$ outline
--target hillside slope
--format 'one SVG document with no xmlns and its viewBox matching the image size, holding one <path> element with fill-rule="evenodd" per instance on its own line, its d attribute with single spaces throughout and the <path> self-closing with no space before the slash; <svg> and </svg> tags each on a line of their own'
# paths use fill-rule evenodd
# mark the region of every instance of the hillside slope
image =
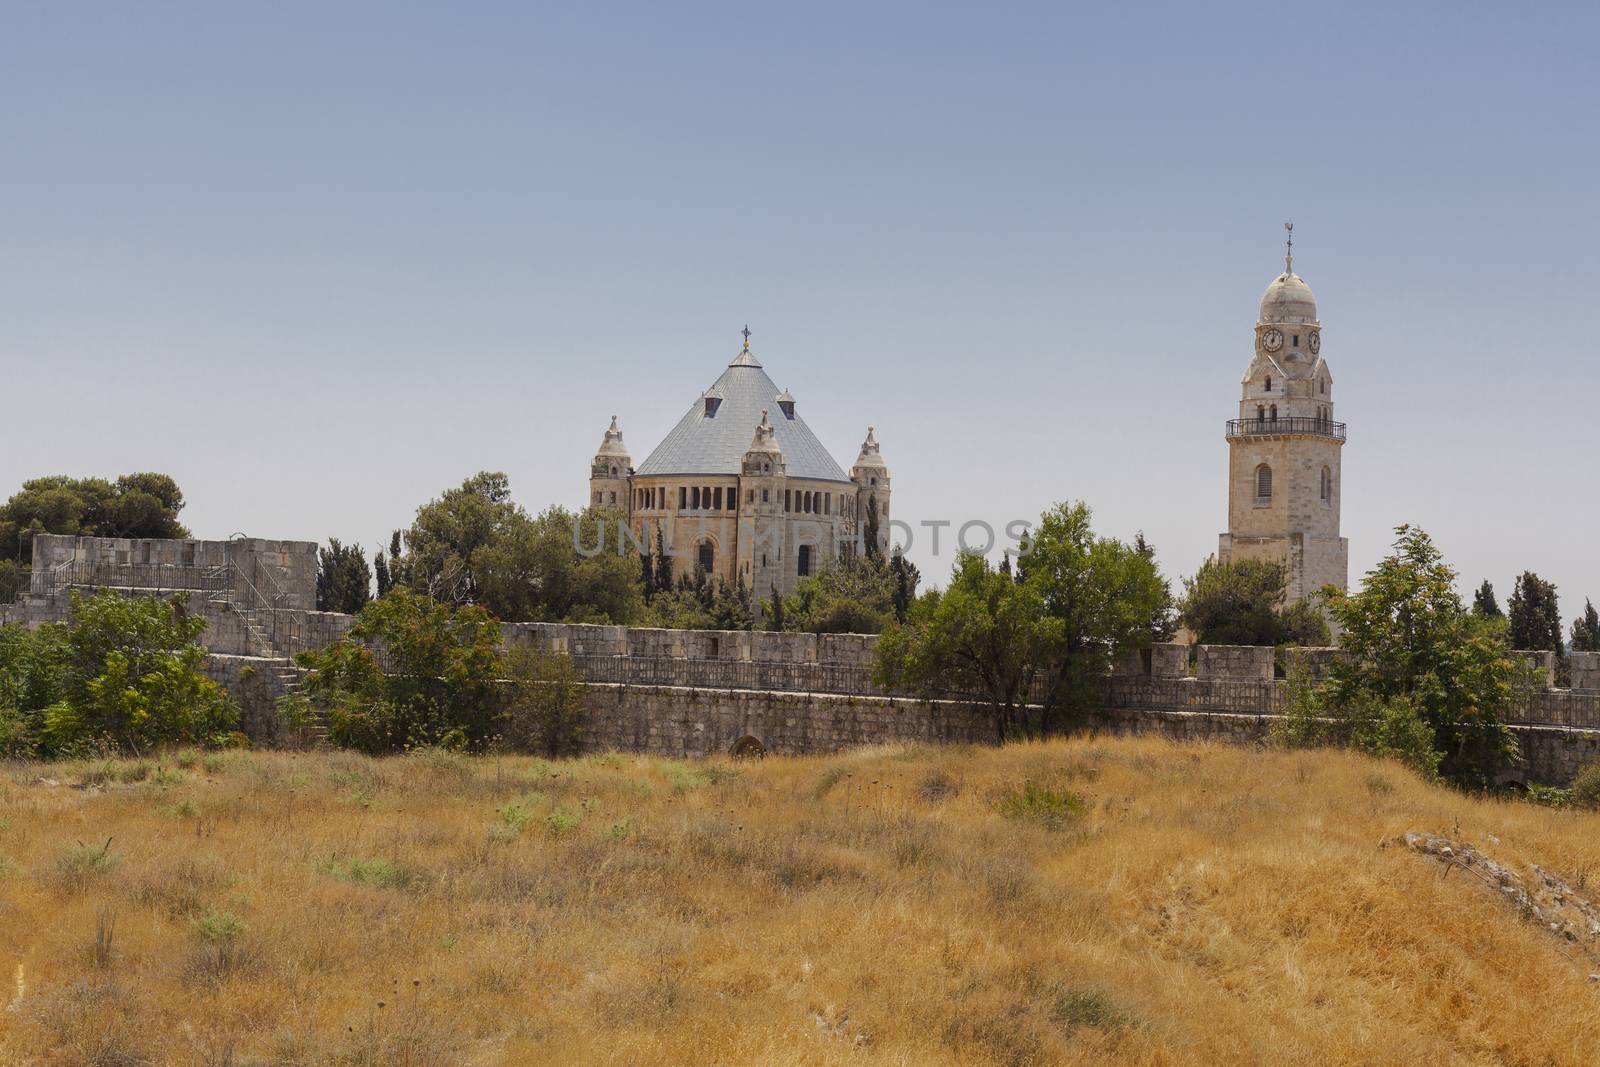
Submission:
<svg viewBox="0 0 1600 1067">
<path fill-rule="evenodd" d="M 1478 878 L 1391 843 L 1406 831 L 1440 832 L 1519 872 L 1536 863 L 1582 888 L 1600 880 L 1600 817 L 1462 796 L 1422 784 L 1397 767 L 1341 753 L 1280 753 L 1124 738 L 993 748 L 868 749 L 831 757 L 701 765 L 615 755 L 563 762 L 424 754 L 381 762 L 344 754 L 225 754 L 144 764 L 5 765 L 0 794 L 0 1062 L 229 1064 L 688 1063 L 757 1064 L 1297 1063 L 1592 1064 L 1600 1047 L 1596 944 L 1557 937 Z"/>
</svg>

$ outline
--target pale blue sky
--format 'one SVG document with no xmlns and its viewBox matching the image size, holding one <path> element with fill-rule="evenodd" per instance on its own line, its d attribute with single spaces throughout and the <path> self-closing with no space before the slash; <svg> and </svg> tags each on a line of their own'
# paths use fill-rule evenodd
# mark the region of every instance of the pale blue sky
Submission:
<svg viewBox="0 0 1600 1067">
<path fill-rule="evenodd" d="M 1146 531 L 1175 580 L 1214 550 L 1226 517 L 1224 420 L 1234 415 L 1260 293 L 1281 266 L 1282 221 L 1297 221 L 1297 268 L 1317 292 L 1346 446 L 1343 517 L 1355 580 L 1406 520 L 1429 528 L 1469 584 L 1535 569 L 1558 583 L 1567 618 L 1600 590 L 1596 308 L 1598 16 L 1594 5 L 1125 5 L 1094 11 L 1057 4 L 507 5 L 5 5 L 0 48 L 0 366 L 5 382 L 0 490 L 35 474 L 167 470 L 181 481 L 196 534 L 355 539 L 375 547 L 423 501 L 481 468 L 505 469 L 526 507 L 582 503 L 588 461 L 614 412 L 638 462 L 727 363 L 748 320 L 762 361 L 844 465 L 872 422 L 895 475 L 897 517 L 1008 520 L 1081 496 L 1108 533 Z M 912 554 L 938 582 L 949 572 L 921 542 Z"/>
</svg>

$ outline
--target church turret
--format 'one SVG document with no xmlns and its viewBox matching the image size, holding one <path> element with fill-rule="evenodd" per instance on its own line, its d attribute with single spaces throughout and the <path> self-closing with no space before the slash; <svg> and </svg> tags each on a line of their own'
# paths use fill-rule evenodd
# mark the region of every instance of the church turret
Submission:
<svg viewBox="0 0 1600 1067">
<path fill-rule="evenodd" d="M 875 430 L 870 425 L 859 454 L 851 470 L 851 478 L 857 488 L 856 522 L 858 535 L 865 540 L 875 527 L 880 548 L 884 548 L 889 541 L 888 528 L 890 513 L 890 473 L 881 455 L 879 443 L 875 440 Z"/>
<path fill-rule="evenodd" d="M 752 440 L 741 461 L 738 576 L 745 581 L 754 600 L 769 598 L 775 590 L 785 592 L 783 557 L 787 524 L 785 511 L 786 461 L 767 410 L 763 410 Z"/>
<path fill-rule="evenodd" d="M 591 470 L 589 504 L 596 506 L 616 507 L 629 510 L 629 489 L 632 472 L 632 462 L 623 441 L 617 418 L 614 414 L 600 448 L 593 459 Z"/>
<path fill-rule="evenodd" d="M 1292 269 L 1292 224 L 1284 272 L 1270 283 L 1262 299 L 1255 331 L 1254 355 L 1241 382 L 1240 418 L 1227 422 L 1226 436 L 1230 452 L 1229 495 L 1229 531 L 1220 537 L 1219 559 L 1273 559 L 1287 564 L 1287 595 L 1293 602 L 1315 593 L 1325 585 L 1347 588 L 1347 541 L 1340 536 L 1341 451 L 1345 440 L 1345 424 L 1333 422 L 1332 375 L 1322 354 L 1321 329 L 1315 297 L 1307 284 Z"/>
</svg>

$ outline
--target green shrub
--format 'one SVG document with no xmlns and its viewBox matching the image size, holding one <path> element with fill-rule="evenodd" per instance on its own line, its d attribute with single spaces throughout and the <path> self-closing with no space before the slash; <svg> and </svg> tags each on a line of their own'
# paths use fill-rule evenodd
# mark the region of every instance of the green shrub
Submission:
<svg viewBox="0 0 1600 1067">
<path fill-rule="evenodd" d="M 1055 830 L 1086 811 L 1085 802 L 1075 794 L 1043 785 L 1030 779 L 1024 782 L 1023 786 L 1002 796 L 996 805 L 996 810 L 1005 818 L 1037 821 Z"/>
<path fill-rule="evenodd" d="M 1600 809 L 1600 764 L 1592 764 L 1581 769 L 1574 779 L 1570 791 L 1571 801 L 1574 806 L 1590 810 Z"/>
<path fill-rule="evenodd" d="M 514 750 L 536 752 L 551 757 L 576 754 L 581 748 L 589 717 L 584 686 L 569 655 L 539 651 L 527 646 L 518 646 L 508 651 L 503 661 L 510 692 L 500 717 L 501 739 Z"/>
<path fill-rule="evenodd" d="M 47 625 L 31 633 L 16 627 L 0 627 L 0 754 L 82 757 L 98 751 L 146 752 L 162 744 L 203 741 L 237 726 L 237 710 L 221 688 L 199 672 L 206 653 L 196 641 L 205 628 L 204 620 L 186 612 L 186 598 L 126 598 L 107 592 L 86 596 L 73 592 L 67 622 Z"/>
<path fill-rule="evenodd" d="M 300 654 L 297 661 L 311 671 L 303 686 L 308 702 L 326 714 L 330 742 L 376 755 L 429 746 L 478 749 L 491 739 L 499 700 L 495 687 L 500 674 L 499 627 L 481 606 L 454 608 L 398 588 L 364 607 L 347 637 L 322 650 Z M 385 649 L 386 663 L 379 665 L 373 644 Z"/>
<path fill-rule="evenodd" d="M 560 835 L 573 831 L 580 825 L 582 818 L 581 814 L 563 806 L 555 809 L 546 816 L 546 826 L 550 833 Z"/>
<path fill-rule="evenodd" d="M 389 860 L 379 858 L 371 859 L 353 858 L 342 861 L 331 855 L 326 859 L 317 861 L 313 867 L 319 873 L 326 874 L 356 884 L 379 888 L 406 888 L 413 880 L 412 875 Z"/>
<path fill-rule="evenodd" d="M 110 849 L 112 839 L 108 838 L 102 845 L 91 845 L 80 842 L 57 859 L 55 870 L 56 880 L 64 889 L 73 890 L 81 888 L 95 878 L 111 871 L 120 863 L 121 856 Z"/>
<path fill-rule="evenodd" d="M 1527 799 L 1536 804 L 1554 808 L 1563 808 L 1569 806 L 1572 802 L 1572 790 L 1538 784 L 1530 784 L 1527 790 Z"/>
</svg>

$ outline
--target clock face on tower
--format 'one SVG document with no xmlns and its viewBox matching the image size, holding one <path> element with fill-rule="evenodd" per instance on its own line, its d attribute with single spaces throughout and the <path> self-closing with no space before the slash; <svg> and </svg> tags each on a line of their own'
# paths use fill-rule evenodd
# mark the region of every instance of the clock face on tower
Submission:
<svg viewBox="0 0 1600 1067">
<path fill-rule="evenodd" d="M 1320 330 L 1312 329 L 1309 335 L 1309 349 L 1314 356 L 1320 352 Z"/>
<path fill-rule="evenodd" d="M 1263 332 L 1261 336 L 1261 348 L 1268 353 L 1275 353 L 1282 348 L 1284 339 L 1282 332 L 1274 328 Z"/>
</svg>

